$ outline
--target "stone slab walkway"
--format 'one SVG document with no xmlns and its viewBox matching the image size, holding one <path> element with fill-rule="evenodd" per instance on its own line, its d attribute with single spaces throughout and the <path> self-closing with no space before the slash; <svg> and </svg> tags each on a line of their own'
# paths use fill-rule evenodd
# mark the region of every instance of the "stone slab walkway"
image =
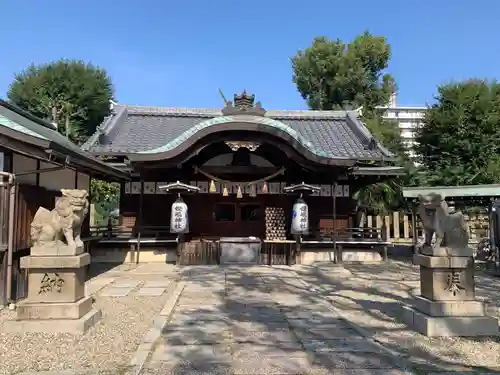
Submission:
<svg viewBox="0 0 500 375">
<path fill-rule="evenodd" d="M 240 268 L 221 268 L 214 267 L 183 270 L 184 283 L 172 311 L 164 321 L 156 321 L 158 334 L 143 339 L 142 360 L 134 359 L 135 373 L 140 375 L 205 373 L 212 374 L 408 374 L 393 356 L 379 345 L 368 339 L 337 315 L 326 300 L 319 299 L 293 272 L 268 269 L 264 267 Z"/>
<path fill-rule="evenodd" d="M 123 297 L 131 295 L 142 296 L 160 296 L 172 286 L 176 282 L 170 279 L 146 281 L 122 277 L 120 278 L 112 279 L 101 289 L 100 296 L 105 297 Z"/>
<path fill-rule="evenodd" d="M 397 368 L 410 363 L 416 374 L 445 375 L 493 374 L 500 365 L 498 354 L 499 339 L 429 339 L 409 331 L 395 322 L 392 309 L 396 304 L 409 298 L 409 294 L 418 284 L 418 269 L 400 262 L 389 262 L 378 265 L 344 265 L 345 269 L 326 265 L 320 269 L 308 266 L 278 267 L 221 268 L 212 266 L 183 267 L 178 268 L 167 265 L 145 264 L 137 266 L 116 267 L 87 282 L 86 293 L 96 296 L 96 302 L 105 312 L 104 320 L 77 342 L 55 336 L 34 338 L 29 336 L 6 340 L 2 350 L 19 370 L 10 373 L 26 375 L 91 375 L 212 374 L 222 373 L 227 374 L 400 374 L 409 373 Z M 499 279 L 477 275 L 478 295 L 494 301 L 498 308 Z M 126 290 L 126 296 L 105 297 L 114 290 L 119 294 Z M 49 357 L 48 347 L 58 355 Z M 44 368 L 50 372 L 28 372 Z M 0 360 L 0 368 L 6 363 Z"/>
</svg>

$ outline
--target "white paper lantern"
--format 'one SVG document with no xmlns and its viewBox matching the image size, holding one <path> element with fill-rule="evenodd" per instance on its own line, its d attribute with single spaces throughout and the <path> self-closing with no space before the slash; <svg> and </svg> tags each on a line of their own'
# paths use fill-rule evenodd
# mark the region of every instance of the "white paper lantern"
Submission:
<svg viewBox="0 0 500 375">
<path fill-rule="evenodd" d="M 299 198 L 293 205 L 291 225 L 291 234 L 296 235 L 304 235 L 308 234 L 309 224 L 308 210 L 308 206 L 302 198 Z"/>
<path fill-rule="evenodd" d="M 184 233 L 189 233 L 189 225 L 188 208 L 185 202 L 180 197 L 171 205 L 171 210 L 170 233 L 177 233 L 179 234 Z"/>
</svg>

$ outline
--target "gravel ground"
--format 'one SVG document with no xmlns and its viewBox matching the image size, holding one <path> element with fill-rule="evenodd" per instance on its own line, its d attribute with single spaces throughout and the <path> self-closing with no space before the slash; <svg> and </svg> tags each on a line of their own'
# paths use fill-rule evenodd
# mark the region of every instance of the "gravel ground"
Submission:
<svg viewBox="0 0 500 375">
<path fill-rule="evenodd" d="M 385 264 L 357 265 L 345 265 L 352 273 L 352 277 L 326 280 L 318 280 L 311 276 L 303 277 L 308 281 L 322 286 L 326 295 L 348 320 L 362 327 L 386 347 L 408 358 L 422 374 L 429 374 L 434 371 L 500 371 L 500 338 L 428 338 L 412 331 L 398 322 L 399 318 L 398 303 L 411 301 L 411 294 L 419 285 L 418 268 L 406 262 L 391 261 Z M 175 287 L 175 283 L 160 297 L 145 297 L 133 296 L 113 298 L 97 296 L 96 307 L 103 311 L 103 319 L 84 336 L 77 337 L 66 334 L 27 334 L 20 336 L 0 333 L 0 374 L 13 374 L 26 371 L 59 371 L 71 369 L 93 369 L 115 375 L 123 374 L 143 335 L 162 308 L 168 296 Z M 478 298 L 493 301 L 490 313 L 500 318 L 500 279 L 478 272 L 476 278 Z M 0 311 L 0 328 L 14 318 L 14 312 L 5 309 Z M 142 274 L 140 278 L 145 281 L 159 278 Z M 118 270 L 117 276 L 125 271 L 128 277 L 132 276 L 133 270 Z"/>
<path fill-rule="evenodd" d="M 129 296 L 125 297 L 103 297 L 97 296 L 95 306 L 103 311 L 103 317 L 98 324 L 90 329 L 85 335 L 80 337 L 67 334 L 51 334 L 35 333 L 20 335 L 6 334 L 0 333 L 0 369 L 0 374 L 14 374 L 19 372 L 78 369 L 92 369 L 107 370 L 111 373 L 122 374 L 127 367 L 132 356 L 137 349 L 143 335 L 163 307 L 169 294 L 174 289 L 175 285 L 171 285 L 167 291 L 160 297 Z M 14 312 L 5 309 L 0 312 L 0 332 L 3 326 L 16 316 Z"/>
<path fill-rule="evenodd" d="M 411 294 L 419 287 L 418 268 L 408 263 L 392 261 L 386 264 L 374 265 L 345 265 L 353 274 L 348 280 L 338 280 L 330 283 L 320 282 L 334 304 L 348 320 L 368 330 L 374 338 L 390 349 L 408 358 L 416 368 L 427 374 L 431 371 L 472 371 L 496 371 L 500 370 L 500 338 L 428 338 L 412 331 L 399 322 L 399 303 L 411 301 Z M 479 273 L 476 278 L 478 299 L 491 300 L 489 314 L 499 317 L 500 293 L 500 279 Z"/>
</svg>

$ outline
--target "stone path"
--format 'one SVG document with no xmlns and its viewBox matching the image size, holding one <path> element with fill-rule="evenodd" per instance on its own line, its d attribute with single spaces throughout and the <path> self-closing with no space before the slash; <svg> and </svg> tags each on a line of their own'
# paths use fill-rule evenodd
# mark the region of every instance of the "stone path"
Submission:
<svg viewBox="0 0 500 375">
<path fill-rule="evenodd" d="M 195 269 L 185 272 L 174 310 L 163 320 L 155 320 L 155 325 L 140 348 L 133 364 L 137 369 L 136 374 L 144 375 L 178 373 L 237 374 L 403 374 L 410 373 L 399 369 L 395 358 L 377 344 L 369 340 L 334 313 L 327 301 L 322 301 L 297 277 L 289 271 L 281 273 L 275 269 L 269 272 L 264 268 L 247 269 L 213 267 L 209 269 Z"/>
<path fill-rule="evenodd" d="M 144 281 L 127 278 L 119 278 L 108 283 L 100 292 L 100 296 L 105 297 L 122 297 L 130 295 L 145 296 L 160 296 L 175 282 L 169 279 L 161 280 Z"/>
</svg>

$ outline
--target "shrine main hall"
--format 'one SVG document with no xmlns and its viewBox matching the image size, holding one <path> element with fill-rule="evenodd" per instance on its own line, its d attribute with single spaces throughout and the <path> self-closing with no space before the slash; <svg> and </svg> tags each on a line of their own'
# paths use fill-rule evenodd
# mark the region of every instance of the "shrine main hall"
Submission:
<svg viewBox="0 0 500 375">
<path fill-rule="evenodd" d="M 287 263 L 307 263 L 331 258 L 332 247 L 339 239 L 349 237 L 355 224 L 356 202 L 351 196 L 358 188 L 402 174 L 401 168 L 394 165 L 394 155 L 376 140 L 364 124 L 359 111 L 267 110 L 252 96 L 243 91 L 221 109 L 154 107 L 114 104 L 110 114 L 83 148 L 108 164 L 130 174 L 132 181 L 121 185 L 119 229 L 136 240 L 143 260 L 178 261 L 203 241 L 236 242 L 261 249 L 264 243 L 283 244 L 283 250 L 274 250 L 285 258 Z M 130 250 L 117 240 L 106 248 L 100 244 L 99 256 L 122 251 L 130 258 Z M 306 219 L 300 217 L 296 204 L 306 205 Z M 185 219 L 171 217 L 177 201 L 178 207 Z M 301 243 L 290 251 L 287 243 Z M 303 220 L 302 226 L 294 224 L 294 220 Z M 179 251 L 179 235 L 183 244 Z"/>
</svg>

